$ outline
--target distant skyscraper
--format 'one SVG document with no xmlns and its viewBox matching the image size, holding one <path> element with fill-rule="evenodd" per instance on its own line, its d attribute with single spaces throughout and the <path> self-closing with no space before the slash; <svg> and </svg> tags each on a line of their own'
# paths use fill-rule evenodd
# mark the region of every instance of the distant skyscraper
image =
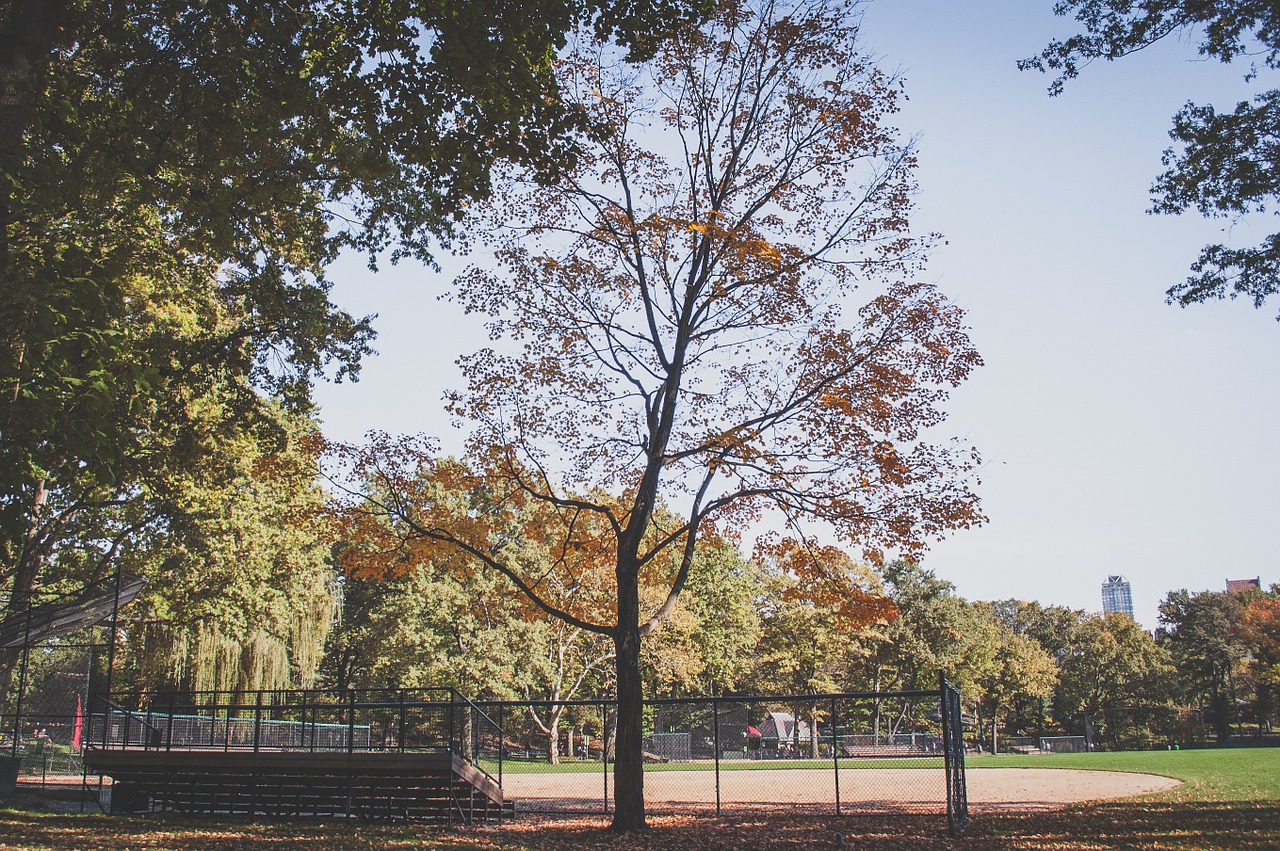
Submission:
<svg viewBox="0 0 1280 851">
<path fill-rule="evenodd" d="M 1121 575 L 1111 575 L 1101 586 L 1103 606 L 1104 612 L 1116 612 L 1125 614 L 1133 619 L 1133 607 L 1130 583 Z"/>
</svg>

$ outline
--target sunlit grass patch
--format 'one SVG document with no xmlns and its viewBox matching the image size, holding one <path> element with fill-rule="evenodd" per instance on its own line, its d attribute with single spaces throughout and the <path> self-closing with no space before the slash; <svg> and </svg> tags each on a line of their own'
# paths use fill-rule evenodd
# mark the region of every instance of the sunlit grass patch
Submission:
<svg viewBox="0 0 1280 851">
<path fill-rule="evenodd" d="M 972 756 L 966 760 L 967 767 L 972 770 L 987 768 L 1054 768 L 1122 771 L 1162 775 L 1182 780 L 1185 785 L 1150 797 L 1153 801 L 1280 801 L 1280 748 L 1219 748 L 1171 751 L 1115 752 L 1065 754 Z"/>
</svg>

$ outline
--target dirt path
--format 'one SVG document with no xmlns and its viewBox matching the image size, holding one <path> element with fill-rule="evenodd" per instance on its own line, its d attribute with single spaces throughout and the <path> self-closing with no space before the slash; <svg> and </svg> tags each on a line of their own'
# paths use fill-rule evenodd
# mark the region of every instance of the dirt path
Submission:
<svg viewBox="0 0 1280 851">
<path fill-rule="evenodd" d="M 1180 781 L 1160 776 L 1122 772 L 1025 768 L 987 768 L 967 771 L 968 799 L 973 810 L 1046 809 L 1077 802 L 1131 796 L 1174 788 Z M 860 769 L 840 771 L 839 799 L 850 810 L 914 809 L 934 811 L 945 805 L 945 785 L 942 770 L 914 769 Z M 832 770 L 806 769 L 723 771 L 721 775 L 720 802 L 727 806 L 809 805 L 832 804 L 836 799 L 836 782 Z M 506 796 L 517 801 L 517 808 L 543 808 L 600 811 L 606 782 L 601 774 L 565 774 L 508 774 L 503 781 Z M 657 810 L 700 808 L 716 803 L 714 772 L 707 771 L 658 771 L 645 774 L 646 804 Z"/>
</svg>

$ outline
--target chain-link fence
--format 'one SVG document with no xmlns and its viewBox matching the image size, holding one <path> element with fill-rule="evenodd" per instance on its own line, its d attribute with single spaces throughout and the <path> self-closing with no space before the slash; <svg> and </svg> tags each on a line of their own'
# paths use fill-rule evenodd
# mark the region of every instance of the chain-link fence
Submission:
<svg viewBox="0 0 1280 851">
<path fill-rule="evenodd" d="M 7 786 L 16 776 L 45 779 L 81 775 L 90 694 L 110 689 L 111 640 L 119 607 L 135 598 L 144 585 L 142 578 L 117 572 L 90 583 L 68 594 L 42 589 L 16 606 L 8 597 L 0 598 L 0 755 L 3 768 L 0 784 Z"/>
<path fill-rule="evenodd" d="M 645 705 L 645 807 L 651 813 L 811 811 L 815 813 L 891 812 L 948 813 L 953 831 L 962 830 L 967 816 L 958 694 L 946 686 L 937 691 L 787 696 L 742 696 L 648 701 Z M 607 813 L 613 809 L 613 703 L 600 701 L 544 702 L 528 701 L 481 704 L 504 730 L 502 789 L 517 813 L 564 814 Z"/>
<path fill-rule="evenodd" d="M 80 775 L 82 748 L 164 750 L 410 752 L 449 750 L 497 781 L 515 813 L 570 814 L 611 812 L 614 804 L 613 759 L 616 710 L 611 701 L 473 703 L 450 689 L 313 690 L 93 695 L 103 654 L 88 631 L 81 641 L 69 635 L 29 656 L 21 689 L 11 689 L 2 728 L 26 775 Z M 735 696 L 647 701 L 644 710 L 645 809 L 654 813 L 810 811 L 816 813 L 893 812 L 946 813 L 954 833 L 967 821 L 959 694 L 945 683 L 937 691 L 777 696 Z"/>
<path fill-rule="evenodd" d="M 1180 708 L 1161 706 L 1153 707 L 1130 706 L 1126 707 L 1108 707 L 1085 716 L 1085 732 L 1089 750 L 1146 750 L 1201 745 L 1213 740 L 1210 726 L 1204 722 L 1203 713 Z"/>
<path fill-rule="evenodd" d="M 96 641 L 98 630 L 84 629 L 30 646 L 1 650 L 0 673 L 7 683 L 0 704 L 0 753 L 15 758 L 19 777 L 47 779 L 62 776 L 79 776 L 82 772 L 81 753 L 85 738 L 88 697 L 94 687 L 101 687 L 104 645 Z"/>
</svg>

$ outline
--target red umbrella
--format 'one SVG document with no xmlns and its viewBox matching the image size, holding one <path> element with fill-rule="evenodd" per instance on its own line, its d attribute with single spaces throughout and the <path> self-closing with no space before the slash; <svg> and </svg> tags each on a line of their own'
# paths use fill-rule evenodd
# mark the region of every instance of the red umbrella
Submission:
<svg viewBox="0 0 1280 851">
<path fill-rule="evenodd" d="M 84 719 L 81 698 L 77 695 L 77 708 L 74 721 L 72 741 L 72 747 L 77 750 L 80 749 L 83 730 Z"/>
<path fill-rule="evenodd" d="M 752 736 L 762 737 L 762 735 L 759 730 L 752 726 L 748 724 L 747 730 L 748 734 Z"/>
</svg>

